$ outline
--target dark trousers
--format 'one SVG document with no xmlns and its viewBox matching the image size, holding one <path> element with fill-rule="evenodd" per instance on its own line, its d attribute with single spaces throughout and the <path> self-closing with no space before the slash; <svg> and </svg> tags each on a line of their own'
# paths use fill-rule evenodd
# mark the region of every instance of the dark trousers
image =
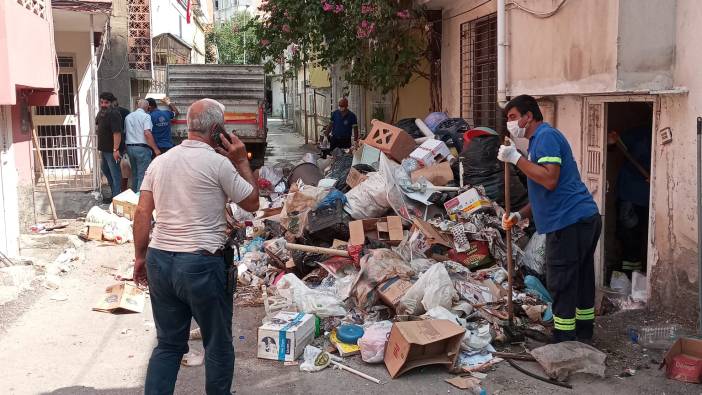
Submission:
<svg viewBox="0 0 702 395">
<path fill-rule="evenodd" d="M 346 149 L 351 148 L 352 144 L 352 140 L 351 136 L 343 138 L 338 138 L 333 136 L 329 137 L 330 146 L 327 150 L 322 150 L 321 158 L 326 159 L 327 155 L 329 155 L 336 148 Z"/>
<path fill-rule="evenodd" d="M 547 287 L 554 301 L 552 308 L 554 316 L 554 340 L 558 342 L 578 339 L 585 340 L 591 339 L 593 334 L 595 287 L 594 254 L 600 235 L 602 225 L 600 215 L 598 214 L 557 231 L 547 234 L 545 250 L 547 266 Z"/>
<path fill-rule="evenodd" d="M 647 249 L 645 245 L 648 232 L 649 209 L 645 206 L 640 206 L 631 202 L 619 200 L 617 206 L 618 210 L 617 235 L 622 247 L 622 261 L 621 271 L 628 273 L 637 270 L 645 272 L 646 268 L 644 265 L 644 251 Z"/>
<path fill-rule="evenodd" d="M 157 344 L 150 358 L 146 377 L 145 394 L 173 394 L 182 356 L 189 351 L 188 343 L 191 321 L 193 316 L 200 326 L 205 350 L 206 391 L 207 395 L 216 394 L 231 394 L 234 366 L 234 353 L 232 341 L 233 285 L 228 290 L 227 281 L 228 270 L 223 257 L 202 255 L 197 253 L 178 253 L 149 248 L 147 254 L 147 272 L 152 309 L 157 332 Z"/>
</svg>

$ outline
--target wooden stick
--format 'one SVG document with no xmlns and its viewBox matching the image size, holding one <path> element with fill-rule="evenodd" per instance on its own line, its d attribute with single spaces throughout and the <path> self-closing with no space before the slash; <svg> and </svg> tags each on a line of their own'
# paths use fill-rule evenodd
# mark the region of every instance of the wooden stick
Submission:
<svg viewBox="0 0 702 395">
<path fill-rule="evenodd" d="M 350 255 L 347 250 L 342 250 L 312 246 L 290 243 L 286 243 L 286 249 L 293 250 L 314 253 L 337 256 L 350 257 Z"/>
<path fill-rule="evenodd" d="M 513 326 L 514 312 L 512 299 L 513 287 L 513 267 L 512 244 L 512 231 L 511 228 L 506 231 L 506 248 L 508 272 L 508 315 L 509 325 Z M 511 179 L 510 170 L 511 170 L 509 161 L 504 163 L 504 198 L 506 215 L 509 217 L 511 213 L 511 200 L 510 177 Z M 509 139 L 505 138 L 504 145 L 510 145 Z"/>
<path fill-rule="evenodd" d="M 43 162 L 41 154 L 40 146 L 38 142 L 38 138 L 33 124 L 32 126 L 32 139 L 37 151 L 37 155 L 40 169 L 44 180 L 45 186 L 49 201 L 52 212 L 53 220 L 55 224 L 58 219 L 55 206 L 48 179 Z"/>
<path fill-rule="evenodd" d="M 492 352 L 492 355 L 496 357 L 502 358 L 507 360 L 511 360 L 532 361 L 536 361 L 536 360 L 533 356 L 526 354 L 519 354 L 503 352 Z"/>
<path fill-rule="evenodd" d="M 639 172 L 645 179 L 650 184 L 650 175 L 646 169 L 633 157 L 626 146 L 621 139 L 622 138 L 617 137 L 616 146 L 620 149 L 622 153 L 625 157 Z"/>
<path fill-rule="evenodd" d="M 337 362 L 333 360 L 329 361 L 335 366 L 339 367 L 340 369 L 348 371 L 361 377 L 373 382 L 377 384 L 382 384 L 380 380 L 354 369 L 342 364 Z"/>
</svg>

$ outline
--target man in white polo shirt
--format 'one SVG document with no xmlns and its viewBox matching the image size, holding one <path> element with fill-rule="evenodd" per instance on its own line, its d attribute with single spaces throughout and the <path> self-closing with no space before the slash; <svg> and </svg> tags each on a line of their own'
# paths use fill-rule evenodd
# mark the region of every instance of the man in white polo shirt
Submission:
<svg viewBox="0 0 702 395">
<path fill-rule="evenodd" d="M 187 112 L 188 139 L 154 160 L 146 172 L 134 221 L 135 266 L 134 279 L 140 286 L 148 283 L 158 343 L 151 356 L 146 377 L 145 394 L 173 394 L 182 355 L 187 352 L 191 318 L 195 318 L 201 330 L 205 350 L 206 394 L 230 394 L 233 377 L 234 359 L 232 340 L 233 293 L 236 280 L 236 273 L 231 261 L 227 262 L 226 229 L 225 204 L 229 199 L 245 210 L 252 212 L 258 210 L 258 188 L 249 165 L 245 146 L 234 134 L 229 134 L 231 144 L 219 131 L 224 125 L 224 106 L 210 98 L 195 102 Z M 151 214 L 155 211 L 156 223 L 150 243 Z M 222 146 L 216 144 L 215 136 L 221 138 Z"/>
<path fill-rule="evenodd" d="M 146 111 L 149 106 L 148 101 L 142 99 L 137 102 L 137 110 L 129 114 L 125 119 L 126 141 L 126 146 L 132 173 L 132 188 L 135 193 L 139 191 L 145 172 L 151 162 L 154 155 L 159 156 L 160 152 L 151 133 L 152 126 L 152 121 L 150 116 Z"/>
</svg>

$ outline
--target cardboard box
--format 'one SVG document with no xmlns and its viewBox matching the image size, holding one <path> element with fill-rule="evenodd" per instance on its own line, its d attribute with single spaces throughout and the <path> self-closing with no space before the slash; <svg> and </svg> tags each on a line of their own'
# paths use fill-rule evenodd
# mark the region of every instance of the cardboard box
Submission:
<svg viewBox="0 0 702 395">
<path fill-rule="evenodd" d="M 417 160 L 421 166 L 428 167 L 434 164 L 449 160 L 453 157 L 450 152 L 448 147 L 442 140 L 427 140 L 410 153 L 410 158 Z"/>
<path fill-rule="evenodd" d="M 458 196 L 444 203 L 444 206 L 448 214 L 453 214 L 461 212 L 467 214 L 473 213 L 487 207 L 491 207 L 490 201 L 483 199 L 475 188 L 471 188 Z"/>
<path fill-rule="evenodd" d="M 419 219 L 415 218 L 413 221 L 413 229 L 419 232 L 423 237 L 424 242 L 429 246 L 439 244 L 449 248 L 453 247 L 452 239 L 450 237 L 436 229 L 434 226 L 429 223 Z"/>
<path fill-rule="evenodd" d="M 133 284 L 124 282 L 107 287 L 104 295 L 102 296 L 93 309 L 94 311 L 118 313 L 119 312 L 132 312 L 139 313 L 143 312 L 145 304 L 145 292 Z"/>
<path fill-rule="evenodd" d="M 449 162 L 441 162 L 443 163 L 436 164 L 429 167 L 422 168 L 411 173 L 412 182 L 417 182 L 422 176 L 435 186 L 446 186 L 449 182 L 454 181 L 454 175 Z"/>
<path fill-rule="evenodd" d="M 425 320 L 423 321 L 397 322 L 393 324 L 385 351 L 384 360 L 387 369 L 391 377 L 394 378 L 416 367 L 437 364 L 442 364 L 450 368 L 454 365 L 460 351 L 460 344 L 466 330 L 449 320 Z"/>
<path fill-rule="evenodd" d="M 353 167 L 351 167 L 346 180 L 346 184 L 351 188 L 355 187 L 359 184 L 368 179 L 368 176 L 362 173 Z"/>
<path fill-rule="evenodd" d="M 112 203 L 112 210 L 114 214 L 124 217 L 128 219 L 133 220 L 135 211 L 138 203 L 139 196 L 130 189 L 129 189 L 119 194 L 113 198 Z"/>
<path fill-rule="evenodd" d="M 361 245 L 365 244 L 366 234 L 371 238 L 387 242 L 388 244 L 395 245 L 400 243 L 404 237 L 402 222 L 402 218 L 398 216 L 387 216 L 389 217 L 351 221 L 349 224 L 349 231 L 350 235 L 349 242 L 350 245 Z"/>
<path fill-rule="evenodd" d="M 103 237 L 103 228 L 105 228 L 101 225 L 93 224 L 88 224 L 87 227 L 87 231 L 86 238 L 89 240 L 101 241 Z"/>
<path fill-rule="evenodd" d="M 378 285 L 377 289 L 379 298 L 388 306 L 394 309 L 398 306 L 400 299 L 404 296 L 407 291 L 413 284 L 409 281 L 404 280 L 398 277 L 394 277 Z"/>
<path fill-rule="evenodd" d="M 399 162 L 408 157 L 412 151 L 416 148 L 416 144 L 414 140 L 410 135 L 400 128 L 394 126 L 374 119 L 371 123 L 372 129 L 364 141 L 364 143 L 378 149 L 393 159 Z"/>
<path fill-rule="evenodd" d="M 702 340 L 689 338 L 679 338 L 669 350 L 665 356 L 663 363 L 666 369 L 666 377 L 672 379 L 685 382 L 698 383 L 702 383 Z"/>
<path fill-rule="evenodd" d="M 315 326 L 315 315 L 295 312 L 280 312 L 275 315 L 270 323 L 261 325 L 258 329 L 258 347 L 257 358 L 268 359 L 283 361 L 294 361 L 301 355 L 306 345 L 310 344 L 314 338 Z"/>
</svg>

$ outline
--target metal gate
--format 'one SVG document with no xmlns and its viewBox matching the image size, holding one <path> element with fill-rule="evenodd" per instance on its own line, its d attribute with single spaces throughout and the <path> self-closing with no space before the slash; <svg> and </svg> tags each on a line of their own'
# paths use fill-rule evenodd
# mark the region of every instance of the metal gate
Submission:
<svg viewBox="0 0 702 395">
<path fill-rule="evenodd" d="M 88 191 L 98 189 L 100 173 L 96 166 L 98 162 L 96 147 L 96 137 L 91 135 L 89 129 L 81 130 L 80 126 L 79 91 L 81 87 L 76 88 L 76 70 L 73 56 L 58 56 L 59 68 L 59 105 L 34 107 L 32 114 L 32 121 L 37 133 L 39 151 L 34 146 L 35 166 L 35 183 L 43 183 L 44 176 L 53 190 L 72 191 Z M 45 170 L 43 174 L 38 163 L 39 156 L 43 161 Z"/>
</svg>

